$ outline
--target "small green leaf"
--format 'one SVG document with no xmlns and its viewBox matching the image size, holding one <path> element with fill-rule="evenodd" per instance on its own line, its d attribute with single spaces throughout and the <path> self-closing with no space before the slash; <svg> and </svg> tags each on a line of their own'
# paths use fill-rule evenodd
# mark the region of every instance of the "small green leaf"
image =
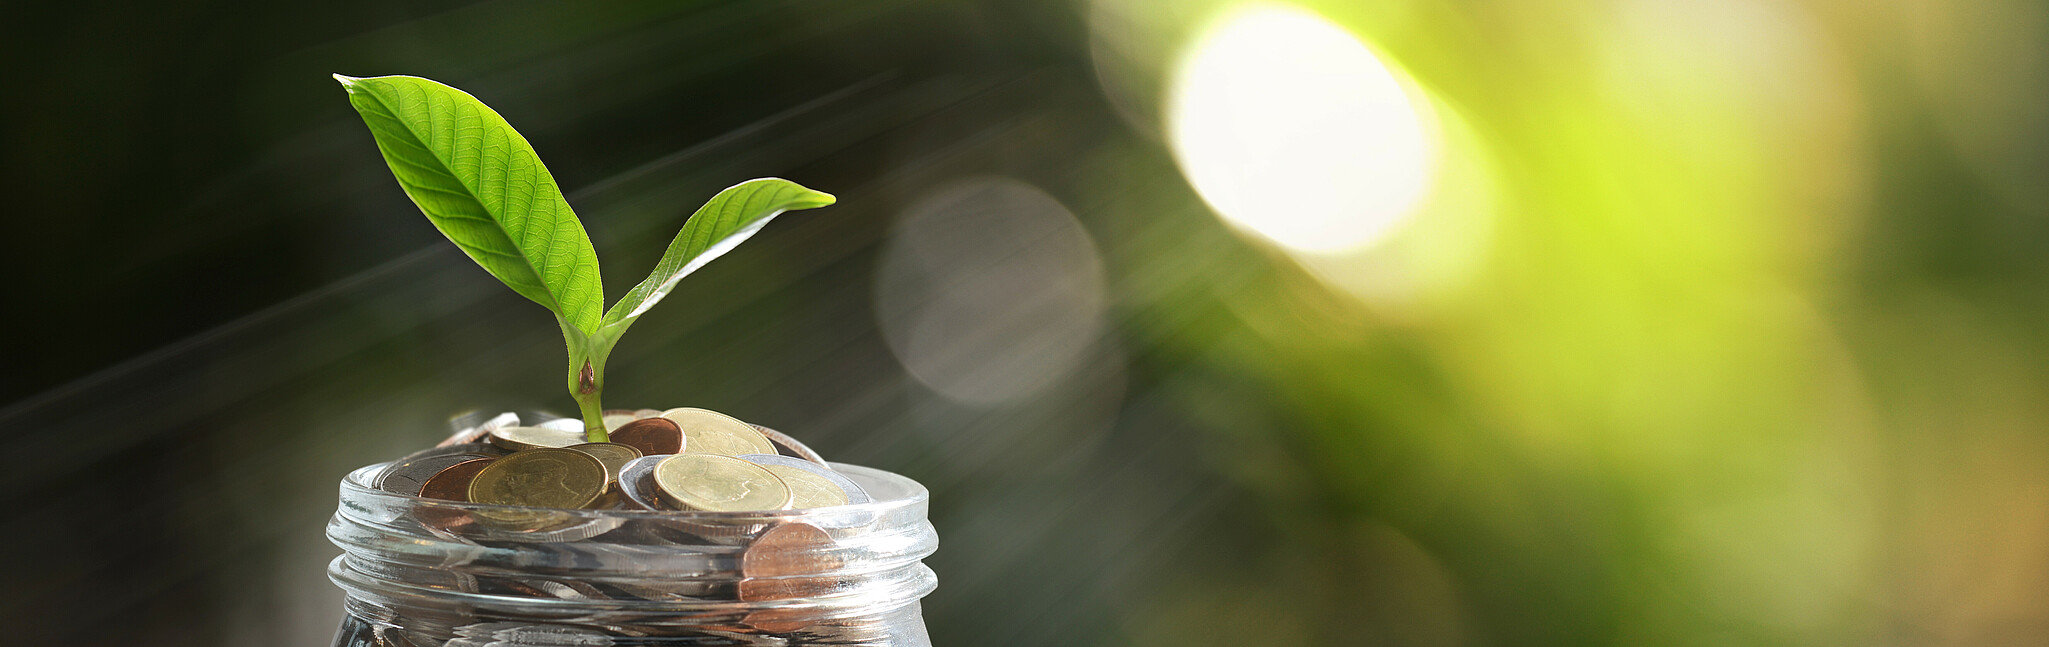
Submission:
<svg viewBox="0 0 2049 647">
<path fill-rule="evenodd" d="M 751 237 L 773 218 L 786 211 L 823 207 L 835 203 L 836 197 L 778 178 L 764 178 L 747 181 L 721 191 L 691 216 L 648 277 L 625 295 L 606 312 L 602 323 L 605 328 L 623 330 L 671 291 L 678 281 Z"/>
<path fill-rule="evenodd" d="M 442 233 L 491 274 L 522 295 L 556 312 L 564 321 L 586 332 L 596 332 L 604 303 L 598 259 L 584 229 L 530 144 L 492 109 L 465 92 L 427 79 L 405 76 L 354 78 L 337 75 L 403 189 Z"/>
</svg>

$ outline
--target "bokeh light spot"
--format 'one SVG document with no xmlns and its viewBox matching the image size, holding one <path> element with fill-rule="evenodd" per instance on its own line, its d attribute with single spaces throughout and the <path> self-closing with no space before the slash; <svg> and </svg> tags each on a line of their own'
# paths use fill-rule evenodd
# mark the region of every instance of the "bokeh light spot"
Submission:
<svg viewBox="0 0 2049 647">
<path fill-rule="evenodd" d="M 1425 193 L 1434 174 L 1435 146 L 1401 79 L 1366 46 L 1342 28 L 1311 12 L 1277 5 L 1257 5 L 1227 14 L 1184 55 L 1174 74 L 1167 108 L 1170 142 L 1181 167 L 1199 194 L 1228 222 L 1298 251 L 1333 252 L 1369 246 L 1397 226 Z"/>
<path fill-rule="evenodd" d="M 912 376 L 944 397 L 961 402 L 992 405 L 1035 397 L 1089 360 L 1104 329 L 1108 299 L 1102 265 L 1090 236 L 1059 201 L 1034 186 L 1013 179 L 992 177 L 964 180 L 942 188 L 912 204 L 886 244 L 877 277 L 876 305 L 880 329 L 887 344 Z"/>
</svg>

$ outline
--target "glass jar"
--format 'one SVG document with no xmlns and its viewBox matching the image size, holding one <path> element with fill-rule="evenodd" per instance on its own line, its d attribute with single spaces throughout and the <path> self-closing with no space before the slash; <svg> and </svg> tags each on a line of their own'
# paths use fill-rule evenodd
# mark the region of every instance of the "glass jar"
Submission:
<svg viewBox="0 0 2049 647">
<path fill-rule="evenodd" d="M 525 508 L 435 500 L 380 491 L 370 485 L 385 463 L 357 469 L 340 484 L 340 505 L 326 533 L 344 552 L 329 567 L 330 578 L 346 593 L 346 615 L 335 642 L 336 647 L 438 647 L 574 645 L 929 645 L 919 601 L 936 587 L 936 575 L 920 561 L 936 549 L 937 533 L 927 520 L 928 492 L 910 478 L 861 466 L 831 465 L 868 491 L 870 503 L 801 510 L 739 513 Z"/>
</svg>

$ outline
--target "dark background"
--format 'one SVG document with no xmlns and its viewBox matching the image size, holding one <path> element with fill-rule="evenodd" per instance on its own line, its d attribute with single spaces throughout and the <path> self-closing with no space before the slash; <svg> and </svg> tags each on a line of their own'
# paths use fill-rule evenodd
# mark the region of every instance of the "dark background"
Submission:
<svg viewBox="0 0 2049 647">
<path fill-rule="evenodd" d="M 1672 2 L 1306 2 L 1411 74 L 1445 117 L 1446 159 L 1482 179 L 1448 189 L 1464 207 L 1429 206 L 1387 256 L 1302 254 L 1224 225 L 1183 178 L 1159 119 L 1170 54 L 1228 3 L 873 1 L 550 2 L 10 4 L 4 34 L 5 349 L 0 380 L 1 623 L 10 645 L 325 645 L 341 612 L 321 531 L 343 473 L 430 444 L 462 412 L 574 408 L 562 392 L 560 336 L 545 312 L 504 289 L 438 236 L 397 187 L 331 75 L 417 74 L 465 89 L 500 111 L 541 153 L 591 233 L 613 297 L 638 280 L 688 213 L 719 189 L 750 177 L 782 176 L 839 196 L 831 209 L 793 214 L 688 280 L 625 338 L 610 366 L 608 405 L 712 408 L 798 435 L 831 458 L 909 474 L 932 488 L 941 586 L 924 608 L 940 645 L 2004 645 L 2031 644 L 2049 629 L 2049 374 L 2044 364 L 2049 134 L 2049 11 L 2026 3 Z M 1458 278 L 1389 296 L 1375 285 L 1435 272 L 1399 251 L 1436 242 Z M 1456 214 L 1487 226 L 1433 230 Z"/>
</svg>

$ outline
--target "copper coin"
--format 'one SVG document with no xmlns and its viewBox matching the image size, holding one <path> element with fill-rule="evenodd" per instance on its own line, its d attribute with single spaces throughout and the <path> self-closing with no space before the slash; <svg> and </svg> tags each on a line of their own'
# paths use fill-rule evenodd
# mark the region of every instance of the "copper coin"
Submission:
<svg viewBox="0 0 2049 647">
<path fill-rule="evenodd" d="M 813 525 L 793 522 L 779 524 L 770 528 L 751 543 L 742 555 L 741 564 L 742 579 L 738 584 L 738 593 L 743 601 L 755 601 L 814 597 L 830 593 L 840 585 L 838 578 L 829 574 L 844 565 L 843 559 L 832 552 L 836 545 L 825 531 Z"/>
<path fill-rule="evenodd" d="M 742 556 L 741 572 L 744 577 L 774 577 L 826 573 L 843 566 L 843 559 L 831 552 L 837 545 L 826 531 L 814 525 L 798 522 L 778 523 L 760 534 L 748 547 Z"/>
<path fill-rule="evenodd" d="M 379 473 L 373 484 L 377 489 L 394 494 L 417 495 L 425 481 L 450 466 L 469 460 L 489 457 L 484 454 L 463 452 L 454 448 L 425 450 L 391 464 Z"/>
<path fill-rule="evenodd" d="M 740 599 L 749 602 L 794 599 L 825 596 L 832 593 L 839 587 L 840 581 L 836 576 L 808 576 L 804 577 L 750 578 L 740 580 L 737 589 Z"/>
<path fill-rule="evenodd" d="M 674 454 L 682 453 L 685 441 L 683 432 L 678 424 L 665 418 L 656 417 L 637 420 L 625 424 L 610 433 L 610 442 L 632 446 L 641 451 L 643 455 Z"/>
<path fill-rule="evenodd" d="M 467 502 L 469 485 L 479 472 L 496 459 L 490 458 L 477 458 L 458 463 L 443 469 L 426 480 L 422 485 L 419 493 L 420 497 L 452 501 Z"/>
</svg>

